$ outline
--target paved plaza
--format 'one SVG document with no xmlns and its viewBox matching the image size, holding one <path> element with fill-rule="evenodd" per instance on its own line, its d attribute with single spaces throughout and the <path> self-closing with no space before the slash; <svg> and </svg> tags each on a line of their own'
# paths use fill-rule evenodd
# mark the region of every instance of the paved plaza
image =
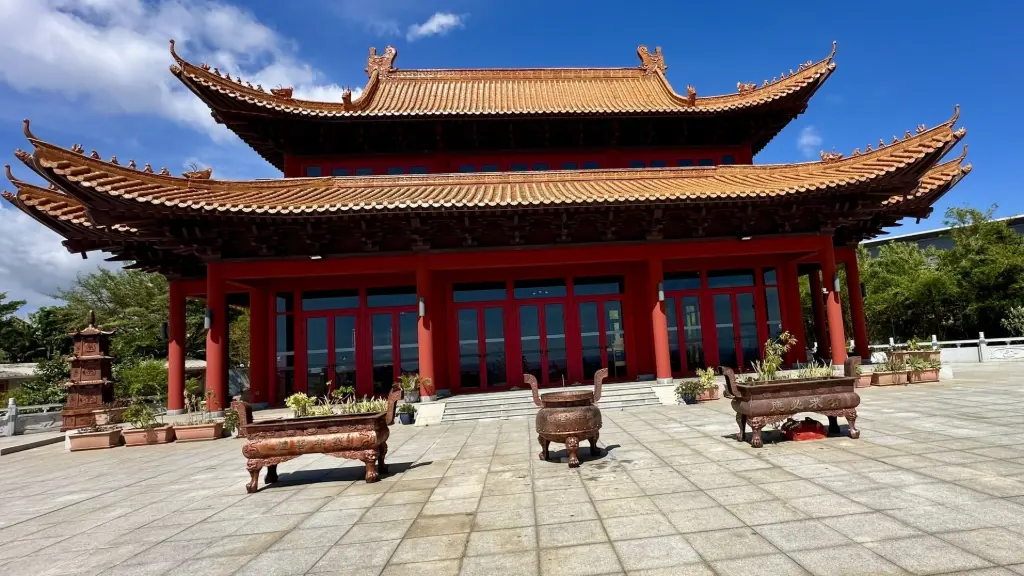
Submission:
<svg viewBox="0 0 1024 576">
<path fill-rule="evenodd" d="M 669 406 L 605 412 L 601 443 L 608 452 L 597 460 L 585 455 L 581 469 L 538 460 L 532 420 L 489 421 L 425 427 L 393 426 L 388 460 L 393 472 L 377 484 L 365 484 L 356 462 L 307 455 L 280 466 L 280 482 L 249 496 L 239 439 L 68 454 L 60 444 L 0 457 L 0 573 L 7 575 L 114 574 L 225 574 L 464 575 L 538 574 L 751 575 L 1024 574 L 1024 385 L 1017 365 L 957 366 L 955 382 L 861 390 L 860 441 L 842 437 L 810 442 L 767 443 L 760 451 L 734 440 L 736 426 L 727 400 L 699 406 Z"/>
</svg>

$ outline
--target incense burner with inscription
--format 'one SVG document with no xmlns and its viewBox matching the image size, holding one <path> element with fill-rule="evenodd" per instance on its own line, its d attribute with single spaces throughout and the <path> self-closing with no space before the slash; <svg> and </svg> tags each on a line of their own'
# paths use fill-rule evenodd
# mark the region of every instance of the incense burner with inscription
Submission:
<svg viewBox="0 0 1024 576">
<path fill-rule="evenodd" d="M 751 426 L 752 433 L 750 445 L 759 449 L 763 444 L 761 433 L 764 426 L 784 421 L 796 414 L 809 412 L 825 415 L 829 420 L 828 434 L 833 435 L 841 434 L 837 418 L 842 417 L 847 419 L 850 437 L 856 440 L 860 434 L 856 428 L 857 408 L 861 400 L 856 391 L 856 367 L 860 362 L 859 357 L 850 357 L 844 367 L 844 376 L 838 377 L 793 379 L 753 383 L 739 383 L 733 370 L 727 367 L 721 368 L 726 380 L 726 396 L 731 398 L 739 429 L 738 440 L 743 442 L 747 424 Z"/>
<path fill-rule="evenodd" d="M 541 408 L 536 415 L 536 428 L 541 449 L 538 455 L 541 460 L 549 460 L 549 444 L 553 442 L 565 444 L 568 454 L 568 467 L 573 468 L 579 466 L 578 450 L 580 441 L 590 441 L 590 455 L 600 455 L 600 450 L 597 445 L 602 421 L 600 409 L 596 405 L 600 398 L 602 383 L 607 374 L 607 369 L 601 369 L 594 374 L 594 391 L 562 391 L 539 394 L 537 379 L 531 374 L 524 375 L 524 380 L 531 386 L 534 403 Z"/>
<path fill-rule="evenodd" d="M 239 436 L 247 439 L 241 450 L 246 459 L 251 479 L 247 486 L 248 493 L 256 492 L 261 469 L 267 467 L 266 483 L 277 482 L 277 465 L 305 454 L 324 454 L 335 457 L 362 460 L 365 465 L 365 482 L 370 483 L 379 481 L 379 474 L 388 472 L 385 458 L 388 450 L 389 426 L 393 421 L 396 404 L 402 392 L 396 388 L 388 397 L 387 412 L 316 417 L 278 418 L 253 422 L 251 407 L 246 403 L 238 401 L 231 403 L 239 416 Z"/>
</svg>

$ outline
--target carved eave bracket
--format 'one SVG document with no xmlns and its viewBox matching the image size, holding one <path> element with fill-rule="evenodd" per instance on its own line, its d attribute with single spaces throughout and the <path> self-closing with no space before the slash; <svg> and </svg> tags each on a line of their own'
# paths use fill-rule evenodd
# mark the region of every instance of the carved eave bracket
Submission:
<svg viewBox="0 0 1024 576">
<path fill-rule="evenodd" d="M 662 52 L 662 47 L 656 47 L 653 55 L 646 46 L 642 45 L 638 47 L 637 52 L 641 62 L 640 68 L 646 74 L 651 74 L 656 72 L 664 74 L 667 69 Z"/>
<path fill-rule="evenodd" d="M 367 75 L 371 77 L 376 73 L 379 77 L 384 78 L 396 70 L 393 65 L 397 55 L 397 51 L 394 47 L 389 45 L 384 50 L 382 54 L 378 55 L 375 47 L 370 47 L 366 70 Z"/>
</svg>

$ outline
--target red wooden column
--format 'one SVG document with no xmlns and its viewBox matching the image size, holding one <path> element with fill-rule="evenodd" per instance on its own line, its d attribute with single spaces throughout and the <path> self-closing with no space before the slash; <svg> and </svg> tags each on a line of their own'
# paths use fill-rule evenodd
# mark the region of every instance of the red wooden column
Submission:
<svg viewBox="0 0 1024 576">
<path fill-rule="evenodd" d="M 268 337 L 269 315 L 268 293 L 266 289 L 254 288 L 249 291 L 250 329 L 249 370 L 250 390 L 250 401 L 255 404 L 270 403 L 268 365 L 267 358 L 269 354 L 269 341 Z"/>
<path fill-rule="evenodd" d="M 431 273 L 424 259 L 420 259 L 417 264 L 416 275 L 416 289 L 418 305 L 418 349 L 419 373 L 423 381 L 420 388 L 421 397 L 425 400 L 433 400 L 436 395 L 437 383 L 435 379 L 432 324 L 433 308 L 440 310 L 439 303 L 432 303 Z M 429 384 L 425 383 L 429 378 Z"/>
<path fill-rule="evenodd" d="M 836 262 L 831 238 L 827 238 L 825 245 L 821 251 L 822 279 L 825 285 L 826 295 L 825 307 L 828 320 L 828 329 L 832 361 L 833 365 L 840 365 L 844 363 L 847 357 L 846 348 L 846 340 L 844 332 L 843 317 L 838 286 Z"/>
<path fill-rule="evenodd" d="M 863 304 L 856 248 L 845 248 L 840 251 L 836 251 L 845 265 L 850 310 L 854 333 L 855 353 L 862 358 L 866 360 L 870 358 L 870 351 Z"/>
<path fill-rule="evenodd" d="M 649 258 L 648 263 L 648 298 L 653 302 L 651 309 L 651 317 L 653 344 L 655 356 L 655 371 L 658 384 L 671 384 L 672 378 L 667 319 L 664 302 L 662 297 L 663 291 L 663 264 L 661 258 Z"/>
<path fill-rule="evenodd" d="M 800 297 L 799 276 L 796 262 L 788 262 L 782 266 L 781 288 L 784 302 L 785 317 L 783 329 L 789 332 L 797 339 L 797 345 L 791 348 L 787 359 L 790 364 L 797 362 L 806 362 L 806 354 L 807 344 L 803 321 L 803 311 Z"/>
<path fill-rule="evenodd" d="M 186 342 L 186 299 L 184 287 L 180 281 L 170 280 L 169 285 L 168 349 L 168 384 L 167 399 L 169 415 L 180 414 L 184 412 L 184 397 Z"/>
<path fill-rule="evenodd" d="M 219 414 L 231 402 L 228 397 L 227 334 L 227 312 L 225 286 L 217 263 L 209 263 L 207 267 L 206 314 L 210 323 L 207 332 L 206 355 L 206 391 L 212 394 L 208 402 L 208 411 Z"/>
<path fill-rule="evenodd" d="M 822 295 L 822 283 L 819 269 L 816 269 L 809 273 L 810 286 L 810 290 L 814 320 L 815 331 L 818 347 L 818 354 L 822 356 L 827 355 L 829 350 L 829 342 Z"/>
</svg>

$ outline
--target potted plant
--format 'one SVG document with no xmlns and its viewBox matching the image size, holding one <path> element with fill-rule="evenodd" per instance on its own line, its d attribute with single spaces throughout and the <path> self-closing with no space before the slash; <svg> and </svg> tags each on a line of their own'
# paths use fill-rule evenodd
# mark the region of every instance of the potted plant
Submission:
<svg viewBox="0 0 1024 576">
<path fill-rule="evenodd" d="M 857 365 L 856 370 L 856 374 L 858 379 L 856 385 L 857 388 L 862 388 L 871 386 L 872 380 L 872 372 L 866 372 L 861 365 Z"/>
<path fill-rule="evenodd" d="M 95 425 L 77 430 L 68 436 L 70 443 L 70 451 L 76 451 L 100 449 L 116 447 L 120 445 L 122 437 L 121 430 L 118 426 L 110 425 Z"/>
<path fill-rule="evenodd" d="M 124 419 L 132 425 L 134 429 L 127 429 L 122 432 L 127 446 L 135 446 L 153 444 L 167 443 L 174 440 L 174 427 L 163 423 L 157 420 L 155 411 L 149 406 L 141 402 L 135 402 L 124 411 Z"/>
<path fill-rule="evenodd" d="M 103 409 L 93 410 L 95 424 L 99 426 L 118 424 L 123 423 L 123 414 L 130 402 L 128 399 L 114 399 L 116 400 L 104 404 Z"/>
<path fill-rule="evenodd" d="M 417 410 L 415 406 L 408 403 L 406 403 L 399 406 L 398 411 L 401 423 L 404 425 L 409 425 L 414 423 Z"/>
<path fill-rule="evenodd" d="M 176 440 L 185 442 L 189 441 L 212 440 L 220 438 L 223 434 L 223 423 L 215 420 L 211 417 L 206 409 L 212 397 L 212 392 L 207 392 L 207 400 L 204 404 L 198 396 L 186 395 L 185 404 L 188 416 L 185 425 L 178 424 L 175 428 Z"/>
<path fill-rule="evenodd" d="M 698 380 L 701 385 L 702 389 L 697 398 L 699 402 L 715 400 L 719 398 L 718 386 L 714 369 L 710 368 L 700 369 L 699 367 L 696 371 L 698 376 Z"/>
<path fill-rule="evenodd" d="M 398 384 L 403 393 L 403 399 L 407 404 L 420 402 L 420 387 L 422 380 L 418 373 L 403 373 L 399 379 Z"/>
<path fill-rule="evenodd" d="M 696 404 L 700 395 L 704 390 L 704 384 L 698 379 L 688 379 L 680 381 L 676 386 L 675 391 L 677 398 L 686 404 Z"/>
<path fill-rule="evenodd" d="M 885 386 L 903 384 L 908 384 L 908 372 L 905 357 L 891 350 L 885 362 L 882 366 L 882 370 L 877 370 L 872 373 L 871 385 L 875 386 Z"/>
<path fill-rule="evenodd" d="M 231 435 L 231 437 L 237 437 L 239 428 L 240 419 L 237 411 L 233 409 L 225 410 L 223 422 L 223 431 Z"/>
<path fill-rule="evenodd" d="M 341 402 L 355 397 L 355 390 L 354 386 L 348 385 L 340 385 L 331 392 L 330 396 L 337 402 Z"/>
<path fill-rule="evenodd" d="M 298 418 L 308 416 L 311 408 L 315 407 L 316 399 L 308 397 L 305 393 L 297 392 L 286 398 L 285 403 L 288 408 L 292 410 L 294 417 Z"/>
<path fill-rule="evenodd" d="M 920 357 L 911 357 L 908 363 L 910 370 L 909 377 L 909 381 L 913 383 L 934 382 L 939 380 L 939 370 L 941 367 L 941 362 L 926 360 Z"/>
<path fill-rule="evenodd" d="M 892 351 L 891 354 L 904 362 L 909 363 L 911 358 L 918 358 L 925 361 L 940 361 L 941 351 L 934 348 L 932 344 L 922 344 L 920 340 L 916 338 L 912 338 L 907 341 L 905 350 Z"/>
</svg>

